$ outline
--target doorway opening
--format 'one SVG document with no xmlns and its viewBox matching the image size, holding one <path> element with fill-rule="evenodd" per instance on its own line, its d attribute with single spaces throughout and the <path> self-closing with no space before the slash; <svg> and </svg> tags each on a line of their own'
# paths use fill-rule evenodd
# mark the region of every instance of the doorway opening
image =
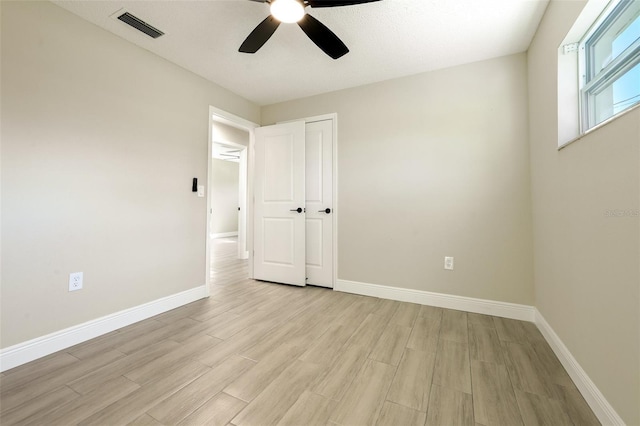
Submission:
<svg viewBox="0 0 640 426">
<path fill-rule="evenodd" d="M 250 274 L 248 238 L 251 234 L 251 208 L 248 202 L 251 195 L 251 169 L 250 164 L 253 139 L 253 131 L 258 125 L 214 107 L 210 107 L 209 130 L 207 220 L 206 251 L 207 268 L 206 275 L 208 287 L 229 277 L 229 273 L 237 278 L 248 278 Z"/>
</svg>

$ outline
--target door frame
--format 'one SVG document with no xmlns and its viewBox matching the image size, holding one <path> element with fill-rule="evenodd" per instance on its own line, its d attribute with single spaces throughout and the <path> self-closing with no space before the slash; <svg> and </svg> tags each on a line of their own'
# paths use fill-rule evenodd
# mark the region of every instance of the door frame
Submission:
<svg viewBox="0 0 640 426">
<path fill-rule="evenodd" d="M 338 199 L 338 118 L 337 113 L 331 113 L 314 116 L 277 122 L 276 124 L 281 124 L 296 121 L 304 121 L 305 124 L 319 121 L 332 120 L 332 150 L 333 154 L 332 163 L 333 180 L 332 185 L 332 196 L 333 212 L 332 216 L 333 226 L 333 233 L 332 237 L 333 249 L 333 259 L 332 290 L 336 291 L 335 289 L 338 278 L 338 216 L 339 212 Z"/>
<path fill-rule="evenodd" d="M 213 106 L 209 106 L 208 134 L 207 181 L 207 185 L 210 185 L 212 170 L 212 165 L 213 125 L 217 122 L 231 126 L 249 133 L 249 145 L 246 150 L 241 151 L 246 153 L 247 161 L 246 160 L 247 176 L 246 180 L 245 223 L 246 250 L 249 254 L 249 277 L 253 276 L 252 256 L 253 238 L 253 226 L 252 222 L 253 214 L 253 185 L 254 129 L 260 125 L 258 124 Z M 211 285 L 211 267 L 212 259 L 210 235 L 211 231 L 211 195 L 210 188 L 206 192 L 206 215 L 205 274 L 207 295 L 210 295 Z"/>
</svg>

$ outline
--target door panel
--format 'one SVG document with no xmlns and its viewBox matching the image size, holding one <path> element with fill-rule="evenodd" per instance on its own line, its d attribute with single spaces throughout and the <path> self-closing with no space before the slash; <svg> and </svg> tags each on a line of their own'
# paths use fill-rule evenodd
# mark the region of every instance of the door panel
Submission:
<svg viewBox="0 0 640 426">
<path fill-rule="evenodd" d="M 321 132 L 307 130 L 305 137 L 305 174 L 306 178 L 305 193 L 307 203 L 323 203 L 323 170 L 322 166 L 323 150 L 323 136 Z M 310 124 L 306 126 L 312 126 Z"/>
<path fill-rule="evenodd" d="M 288 202 L 295 201 L 294 174 L 294 149 L 295 147 L 294 134 L 284 134 L 280 135 L 266 136 L 264 143 L 265 151 L 264 149 L 265 160 L 263 164 L 264 176 L 264 202 Z"/>
<path fill-rule="evenodd" d="M 290 123 L 263 127 L 255 129 L 255 200 L 254 223 L 254 279 L 305 286 L 305 215 L 304 210 L 305 194 L 305 126 L 303 122 Z M 300 207 L 301 212 L 296 211 Z"/>
<path fill-rule="evenodd" d="M 307 283 L 325 287 L 333 287 L 333 167 L 333 120 L 325 120 L 306 124 L 305 140 L 306 196 L 306 269 Z M 330 213 L 326 213 L 325 209 L 330 209 Z"/>
<path fill-rule="evenodd" d="M 306 218 L 306 262 L 307 268 L 321 268 L 323 264 L 323 249 L 322 245 L 323 241 L 322 234 L 323 236 L 323 219 L 317 218 Z"/>
<path fill-rule="evenodd" d="M 295 238 L 295 218 L 263 218 L 263 232 L 264 238 L 262 238 L 263 243 L 264 259 L 264 264 L 279 264 L 294 267 L 295 258 L 293 245 Z"/>
</svg>

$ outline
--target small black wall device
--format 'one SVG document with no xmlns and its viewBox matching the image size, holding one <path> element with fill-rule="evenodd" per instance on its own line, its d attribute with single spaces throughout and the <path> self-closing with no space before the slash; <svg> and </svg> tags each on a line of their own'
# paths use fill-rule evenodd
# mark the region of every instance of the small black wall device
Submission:
<svg viewBox="0 0 640 426">
<path fill-rule="evenodd" d="M 192 192 L 197 192 L 198 188 L 197 190 L 197 178 L 193 178 L 192 188 Z"/>
</svg>

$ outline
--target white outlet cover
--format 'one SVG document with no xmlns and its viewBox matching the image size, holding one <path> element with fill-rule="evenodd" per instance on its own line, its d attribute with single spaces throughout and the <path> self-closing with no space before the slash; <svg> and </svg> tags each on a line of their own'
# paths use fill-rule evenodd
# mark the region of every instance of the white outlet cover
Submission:
<svg viewBox="0 0 640 426">
<path fill-rule="evenodd" d="M 197 196 L 202 198 L 203 197 L 205 196 L 205 186 L 203 185 L 198 185 L 197 190 Z"/>
<path fill-rule="evenodd" d="M 453 270 L 454 268 L 454 258 L 452 257 L 445 257 L 444 262 L 444 269 L 449 270 Z"/>
<path fill-rule="evenodd" d="M 83 288 L 83 272 L 74 272 L 76 273 L 71 273 L 69 277 L 69 291 L 75 291 L 79 290 Z"/>
</svg>

